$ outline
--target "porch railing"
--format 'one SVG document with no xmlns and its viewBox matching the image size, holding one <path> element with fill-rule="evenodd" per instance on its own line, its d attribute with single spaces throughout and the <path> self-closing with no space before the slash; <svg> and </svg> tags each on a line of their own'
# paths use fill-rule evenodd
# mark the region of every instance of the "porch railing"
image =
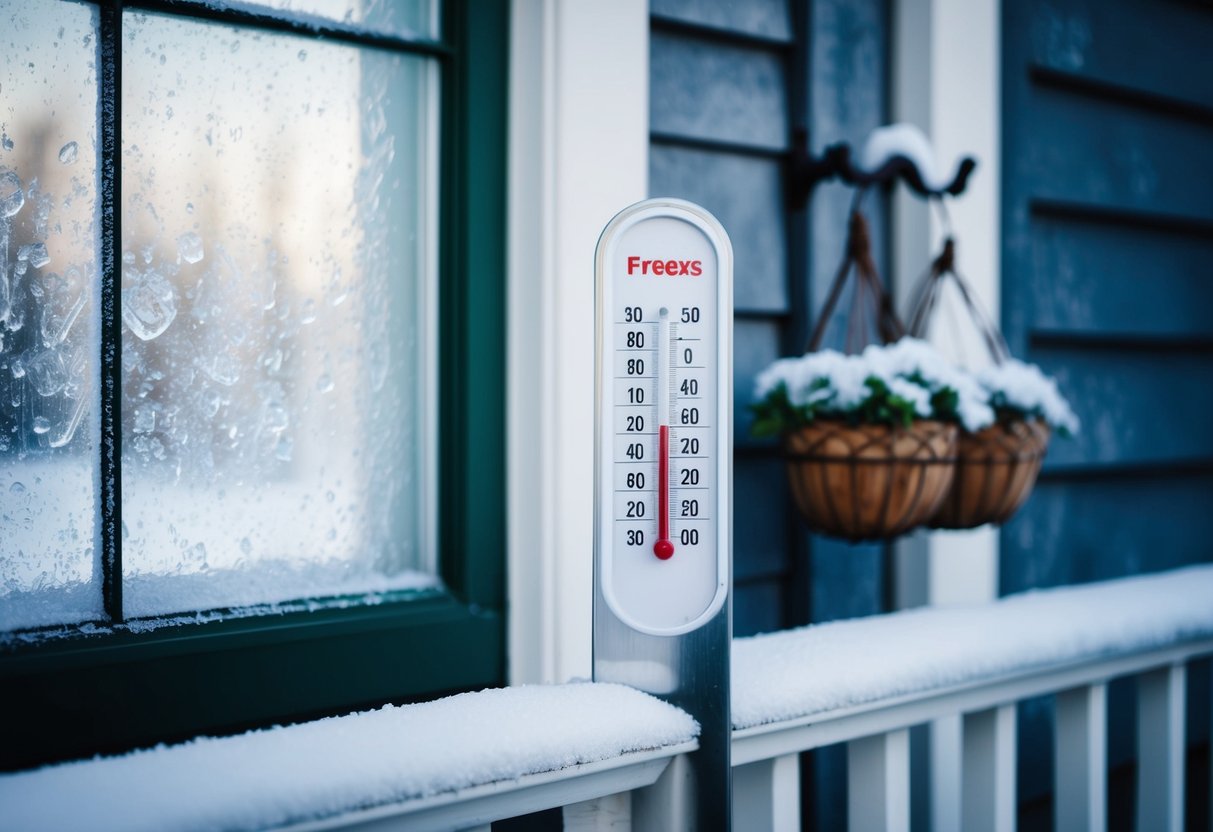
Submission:
<svg viewBox="0 0 1213 832">
<path fill-rule="evenodd" d="M 849 827 L 853 830 L 908 830 L 910 813 L 909 728 L 936 720 L 950 721 L 958 740 L 955 765 L 937 767 L 936 776 L 952 775 L 952 782 L 934 784 L 933 829 L 1013 830 L 1016 822 L 1016 702 L 1044 694 L 1055 694 L 1055 812 L 1058 831 L 1106 829 L 1107 682 L 1135 676 L 1138 690 L 1137 830 L 1183 829 L 1186 671 L 1189 661 L 1213 654 L 1213 566 L 1159 575 L 1022 595 L 977 608 L 920 610 L 735 641 L 734 721 L 735 815 L 743 828 L 799 829 L 798 752 L 838 743 L 847 743 Z"/>
<path fill-rule="evenodd" d="M 1033 696 L 1055 695 L 1055 812 L 1058 831 L 1106 829 L 1107 685 L 1113 678 L 1136 678 L 1138 717 L 1137 830 L 1182 830 L 1184 822 L 1186 675 L 1190 661 L 1213 654 L 1213 564 L 1157 575 L 1023 594 L 978 607 L 920 609 L 734 641 L 733 717 L 734 814 L 736 830 L 790 830 L 800 828 L 799 752 L 847 743 L 850 830 L 908 830 L 910 825 L 910 727 L 933 722 L 942 748 L 954 747 L 954 760 L 934 767 L 932 829 L 1012 830 L 1016 822 L 1016 702 Z M 634 691 L 604 691 L 615 686 L 571 685 L 554 695 L 564 719 L 521 689 L 469 695 L 442 718 L 488 726 L 482 709 L 486 700 L 511 713 L 509 696 L 529 703 L 530 727 L 511 733 L 511 743 L 536 746 L 521 757 L 555 760 L 554 764 L 510 771 L 510 762 L 485 766 L 484 754 L 470 743 L 463 759 L 449 749 L 414 746 L 397 755 L 393 774 L 420 776 L 430 770 L 424 755 L 434 753 L 463 780 L 458 787 L 410 793 L 396 785 L 400 798 L 377 804 L 360 790 L 371 776 L 347 777 L 346 804 L 329 795 L 319 816 L 290 829 L 485 829 L 492 820 L 563 806 L 566 829 L 676 829 L 685 824 L 678 784 L 683 755 L 697 747 L 681 714 Z M 32 821 L 22 828 L 57 828 L 37 795 L 58 796 L 101 828 L 107 809 L 118 822 L 137 816 L 140 807 L 120 803 L 122 784 L 140 775 L 128 757 L 84 762 L 0 779 L 0 815 Z M 201 799 L 187 759 L 177 749 L 158 749 L 155 771 L 179 767 L 181 794 L 157 797 L 170 822 L 148 828 L 190 828 L 213 820 L 214 801 Z M 578 723 L 590 698 L 606 696 L 616 735 L 587 759 L 566 726 Z M 383 722 L 358 728 L 350 723 L 321 744 L 336 774 L 365 750 L 368 730 L 381 754 Z M 298 783 L 282 780 L 282 794 L 270 785 L 231 792 L 279 810 L 288 793 L 305 791 Z M 235 818 L 275 817 L 245 804 Z M 638 739 L 619 735 L 620 725 L 634 723 Z M 226 828 L 259 828 L 225 819 Z M 247 746 L 223 759 L 247 758 Z M 227 792 L 220 777 L 215 800 Z M 1213 701 L 1193 704 L 1213 711 Z"/>
</svg>

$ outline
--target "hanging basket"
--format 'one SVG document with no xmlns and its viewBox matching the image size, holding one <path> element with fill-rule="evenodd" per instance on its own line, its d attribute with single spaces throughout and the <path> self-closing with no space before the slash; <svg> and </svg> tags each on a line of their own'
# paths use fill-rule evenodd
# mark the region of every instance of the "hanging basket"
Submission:
<svg viewBox="0 0 1213 832">
<path fill-rule="evenodd" d="M 800 514 L 812 531 L 853 541 L 891 539 L 925 523 L 938 509 L 952 481 L 957 428 L 934 420 L 915 421 L 907 427 L 872 424 L 850 425 L 839 421 L 821 420 L 785 435 L 783 445 L 789 483 Z M 867 223 L 860 211 L 852 208 L 844 257 L 806 351 L 820 350 L 824 334 L 850 276 L 855 278 L 845 333 L 846 351 L 857 352 L 872 341 L 887 344 L 900 339 L 906 332 L 876 271 Z"/>
<path fill-rule="evenodd" d="M 916 422 L 906 428 L 881 425 L 850 425 L 823 419 L 784 436 L 784 448 L 789 483 L 800 514 L 813 531 L 854 541 L 892 538 L 923 524 L 939 510 L 953 480 L 957 431 L 956 426 L 930 420 Z"/>
<path fill-rule="evenodd" d="M 1046 424 L 1037 420 L 1017 420 L 1006 423 L 999 423 L 976 433 L 960 432 L 957 443 L 955 475 L 944 499 L 927 523 L 931 528 L 951 529 L 969 529 L 988 523 L 1002 523 L 1010 519 L 1026 500 L 1034 486 L 1050 439 L 1050 430 Z"/>
<path fill-rule="evenodd" d="M 1009 520 L 1027 499 L 1034 487 L 1050 438 L 1050 428 L 1043 421 L 1016 419 L 999 422 L 976 433 L 960 431 L 956 454 L 956 472 L 945 500 L 927 525 L 942 529 L 970 529 L 989 523 L 1001 524 Z M 996 325 L 978 306 L 966 281 L 954 269 L 954 240 L 948 236 L 941 253 L 934 261 L 919 287 L 910 324 L 910 335 L 925 339 L 930 321 L 937 308 L 945 279 L 952 279 L 993 363 L 1001 364 L 1011 356 L 1006 344 Z"/>
</svg>

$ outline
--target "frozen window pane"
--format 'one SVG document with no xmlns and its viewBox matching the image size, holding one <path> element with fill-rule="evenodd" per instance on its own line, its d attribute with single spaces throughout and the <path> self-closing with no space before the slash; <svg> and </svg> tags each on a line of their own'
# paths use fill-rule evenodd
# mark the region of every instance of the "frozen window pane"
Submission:
<svg viewBox="0 0 1213 832">
<path fill-rule="evenodd" d="M 94 482 L 97 470 L 95 289 L 96 283 L 96 48 L 93 13 L 88 7 L 40 0 L 0 0 L 0 631 L 97 619 L 103 614 L 94 556 Z"/>
<path fill-rule="evenodd" d="M 131 14 L 125 18 L 123 81 L 123 454 L 125 611 L 131 617 L 435 584 L 433 529 L 435 246 L 437 72 L 427 59 L 155 15 Z"/>
</svg>

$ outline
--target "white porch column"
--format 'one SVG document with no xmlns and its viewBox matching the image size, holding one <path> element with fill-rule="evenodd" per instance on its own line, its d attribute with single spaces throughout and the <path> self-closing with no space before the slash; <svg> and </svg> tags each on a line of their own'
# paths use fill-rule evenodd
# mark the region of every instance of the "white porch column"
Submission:
<svg viewBox="0 0 1213 832">
<path fill-rule="evenodd" d="M 509 658 L 511 683 L 563 681 L 591 675 L 594 307 L 593 254 L 598 235 L 615 212 L 646 196 L 648 155 L 648 6 L 645 0 L 598 3 L 516 0 L 512 3 L 510 87 L 508 373 Z"/>
<path fill-rule="evenodd" d="M 976 157 L 979 163 L 962 197 L 949 200 L 959 268 L 971 284 L 980 302 L 998 321 L 1000 289 L 1000 53 L 1000 3 L 996 0 L 895 0 L 893 16 L 893 120 L 914 123 L 926 133 L 945 168 L 966 154 Z M 977 603 L 995 598 L 998 590 L 998 531 L 988 526 L 973 531 L 917 534 L 897 544 L 897 605 Z M 893 232 L 893 288 L 900 315 L 907 315 L 910 291 L 939 249 L 942 231 L 936 214 L 920 199 L 899 187 L 894 201 Z M 914 800 L 916 805 L 929 809 L 930 828 L 939 832 L 961 832 L 961 726 L 959 717 L 936 722 L 927 729 L 930 738 L 928 796 Z"/>
<path fill-rule="evenodd" d="M 979 161 L 963 195 L 947 200 L 957 244 L 958 267 L 971 284 L 981 304 L 998 320 L 1000 289 L 1000 78 L 999 3 L 995 0 L 899 0 L 895 3 L 893 119 L 917 124 L 928 135 L 942 164 L 950 171 L 958 158 L 969 154 Z M 986 527 L 974 531 L 919 534 L 899 549 L 899 598 L 902 606 L 980 602 L 997 596 L 998 542 L 996 530 Z M 939 250 L 942 232 L 937 215 L 918 197 L 899 186 L 894 205 L 894 288 L 900 313 L 906 314 L 910 291 Z M 979 340 L 971 348 L 982 350 Z"/>
</svg>

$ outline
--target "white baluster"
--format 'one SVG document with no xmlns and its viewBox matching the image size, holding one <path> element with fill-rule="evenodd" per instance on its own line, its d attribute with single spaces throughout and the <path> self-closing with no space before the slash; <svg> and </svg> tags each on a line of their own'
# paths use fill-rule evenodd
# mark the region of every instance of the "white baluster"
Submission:
<svg viewBox="0 0 1213 832">
<path fill-rule="evenodd" d="M 848 743 L 848 825 L 850 832 L 908 832 L 910 811 L 909 770 L 909 730 L 904 729 L 854 740 Z"/>
<path fill-rule="evenodd" d="M 694 797 L 694 784 L 690 766 L 684 754 L 674 757 L 654 785 L 636 790 L 632 793 L 632 827 L 635 832 L 695 832 L 692 828 Z"/>
<path fill-rule="evenodd" d="M 1140 675 L 1137 680 L 1138 704 L 1138 752 L 1137 829 L 1164 832 L 1181 832 L 1183 825 L 1183 809 L 1185 738 L 1186 669 L 1184 665 L 1177 664 Z"/>
<path fill-rule="evenodd" d="M 732 771 L 733 795 L 733 829 L 738 830 L 770 830 L 774 832 L 793 832 L 800 829 L 800 779 L 798 754 L 789 754 L 736 767 Z"/>
<path fill-rule="evenodd" d="M 930 739 L 929 757 L 930 828 L 934 832 L 962 832 L 961 817 L 961 805 L 963 758 L 963 720 L 960 713 L 935 720 L 929 725 Z"/>
<path fill-rule="evenodd" d="M 1107 767 L 1107 689 L 1105 684 L 1095 684 L 1057 693 L 1055 707 L 1055 824 L 1057 830 L 1086 830 L 1090 832 L 1102 832 L 1106 829 Z"/>
<path fill-rule="evenodd" d="M 632 824 L 631 792 L 624 792 L 564 806 L 562 811 L 564 832 L 630 832 Z"/>
<path fill-rule="evenodd" d="M 1016 792 L 1016 706 L 1012 704 L 965 715 L 962 786 L 962 824 L 966 832 L 1013 832 L 1016 826 L 1017 799 Z"/>
</svg>

